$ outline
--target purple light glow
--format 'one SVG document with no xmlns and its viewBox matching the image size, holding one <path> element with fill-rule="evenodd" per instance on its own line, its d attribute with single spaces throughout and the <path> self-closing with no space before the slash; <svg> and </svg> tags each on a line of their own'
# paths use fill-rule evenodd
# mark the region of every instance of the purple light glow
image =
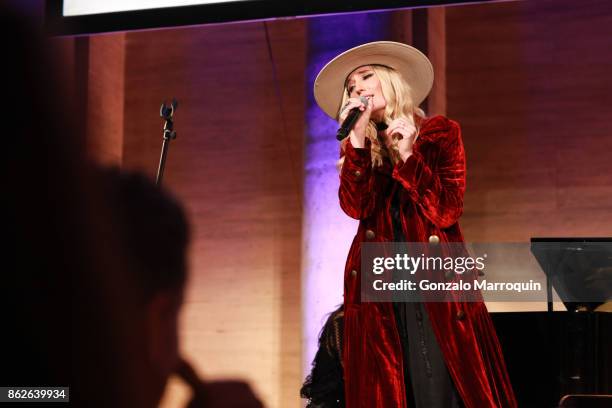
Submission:
<svg viewBox="0 0 612 408">
<path fill-rule="evenodd" d="M 367 42 L 388 39 L 390 13 L 347 14 L 308 19 L 309 40 L 307 96 L 304 189 L 302 284 L 303 314 L 303 372 L 307 374 L 317 349 L 318 336 L 327 317 L 343 300 L 343 275 L 347 253 L 357 228 L 357 222 L 343 213 L 339 206 L 338 199 L 339 176 L 336 164 L 339 158 L 339 144 L 335 138 L 338 125 L 323 113 L 314 100 L 312 92 L 314 80 L 320 69 L 333 57 L 349 48 Z"/>
</svg>

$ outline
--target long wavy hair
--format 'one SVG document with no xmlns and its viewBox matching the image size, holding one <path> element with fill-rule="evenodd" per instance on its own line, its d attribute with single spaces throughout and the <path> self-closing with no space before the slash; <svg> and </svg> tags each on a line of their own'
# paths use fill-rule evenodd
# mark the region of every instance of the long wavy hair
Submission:
<svg viewBox="0 0 612 408">
<path fill-rule="evenodd" d="M 385 111 L 383 117 L 383 121 L 388 124 L 393 120 L 400 118 L 404 118 L 414 125 L 417 130 L 417 136 L 419 131 L 419 123 L 426 117 L 425 112 L 413 103 L 412 93 L 411 88 L 399 72 L 389 67 L 381 65 L 371 65 L 372 69 L 381 83 L 382 94 L 386 102 Z M 371 154 L 373 167 L 381 166 L 386 157 L 394 164 L 400 159 L 398 144 L 398 139 L 394 138 L 391 146 L 387 148 L 382 139 L 379 140 L 377 129 L 374 121 L 370 120 L 366 130 L 366 136 L 371 142 Z M 350 138 L 345 138 L 341 144 L 341 157 L 338 163 L 338 167 L 341 168 L 344 158 L 344 151 Z M 344 107 L 349 97 L 348 89 L 345 89 L 340 107 Z M 338 118 L 342 110 L 337 113 Z"/>
</svg>

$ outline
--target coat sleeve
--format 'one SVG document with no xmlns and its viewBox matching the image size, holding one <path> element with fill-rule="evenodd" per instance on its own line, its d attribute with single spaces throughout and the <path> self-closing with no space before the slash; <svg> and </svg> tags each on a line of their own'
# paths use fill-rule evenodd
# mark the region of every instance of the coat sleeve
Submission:
<svg viewBox="0 0 612 408">
<path fill-rule="evenodd" d="M 422 211 L 425 217 L 441 229 L 450 227 L 457 222 L 463 211 L 463 198 L 465 190 L 466 167 L 465 162 L 465 154 L 459 125 L 455 122 L 449 120 L 450 126 L 446 133 L 440 136 L 438 140 L 439 146 L 439 154 L 434 163 L 429 163 L 419 151 L 415 151 L 403 164 L 399 164 L 394 168 L 393 175 L 409 193 L 410 197 Z"/>
<path fill-rule="evenodd" d="M 349 216 L 355 219 L 362 219 L 366 218 L 371 214 L 374 205 L 370 185 L 370 179 L 372 176 L 371 143 L 367 138 L 365 148 L 354 148 L 349 140 L 344 151 L 344 160 L 340 174 L 339 200 L 342 210 Z"/>
</svg>

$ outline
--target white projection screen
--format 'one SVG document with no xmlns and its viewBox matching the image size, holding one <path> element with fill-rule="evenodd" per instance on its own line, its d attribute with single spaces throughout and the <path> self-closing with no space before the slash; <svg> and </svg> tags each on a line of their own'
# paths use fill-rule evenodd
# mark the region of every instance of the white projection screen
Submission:
<svg viewBox="0 0 612 408">
<path fill-rule="evenodd" d="M 117 12 L 134 11 L 160 8 L 177 7 L 199 5 L 210 5 L 223 3 L 240 2 L 250 1 L 248 0 L 218 0 L 214 1 L 208 0 L 64 0 L 63 5 L 63 16 L 69 17 L 86 15 L 112 13 Z"/>
<path fill-rule="evenodd" d="M 51 35 L 71 35 L 174 27 L 191 25 L 212 24 L 231 22 L 300 17 L 341 13 L 351 13 L 369 10 L 383 10 L 400 9 L 406 7 L 421 7 L 459 3 L 465 4 L 475 0 L 412 0 L 408 6 L 405 0 L 354 0 L 337 2 L 326 0 L 296 0 L 292 1 L 282 0 L 46 0 L 45 30 Z M 478 0 L 492 2 L 501 0 Z"/>
</svg>

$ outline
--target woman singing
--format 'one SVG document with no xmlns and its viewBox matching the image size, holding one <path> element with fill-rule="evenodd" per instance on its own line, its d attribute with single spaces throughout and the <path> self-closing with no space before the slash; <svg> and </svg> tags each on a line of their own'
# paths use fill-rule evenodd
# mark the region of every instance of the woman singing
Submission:
<svg viewBox="0 0 612 408">
<path fill-rule="evenodd" d="M 419 106 L 430 91 L 433 81 L 433 69 L 427 57 L 415 48 L 399 43 L 383 41 L 361 45 L 339 55 L 323 68 L 315 81 L 314 92 L 318 104 L 328 115 L 341 123 L 353 108 L 362 112 L 347 138 L 341 142 L 339 204 L 347 215 L 361 221 L 349 252 L 344 275 L 344 322 L 342 353 L 346 408 L 383 408 L 413 407 L 424 408 L 455 408 L 517 407 L 494 327 L 483 302 L 400 302 L 362 303 L 360 298 L 361 262 L 361 242 L 464 242 L 458 221 L 462 213 L 465 184 L 465 157 L 459 124 L 443 116 L 426 117 Z"/>
</svg>

